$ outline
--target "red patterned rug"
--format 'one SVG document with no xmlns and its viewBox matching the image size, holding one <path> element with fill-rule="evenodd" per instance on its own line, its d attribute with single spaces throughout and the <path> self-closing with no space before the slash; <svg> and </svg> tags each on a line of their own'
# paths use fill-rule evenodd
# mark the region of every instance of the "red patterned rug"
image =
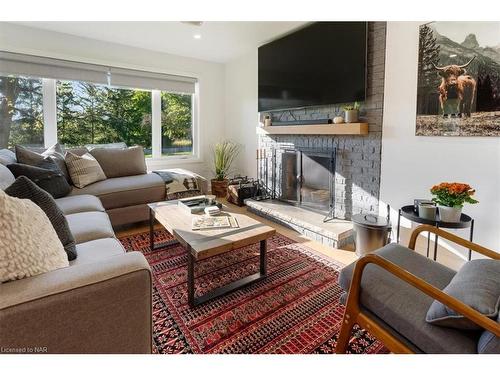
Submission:
<svg viewBox="0 0 500 375">
<path fill-rule="evenodd" d="M 268 240 L 268 277 L 262 281 L 192 309 L 187 305 L 187 260 L 184 249 L 178 244 L 151 253 L 149 249 L 149 232 L 120 238 L 127 251 L 140 251 L 144 253 L 153 271 L 153 293 L 154 351 L 160 353 L 333 353 L 341 323 L 344 308 L 339 302 L 341 289 L 337 282 L 339 264 L 284 236 L 277 234 Z M 203 294 L 210 290 L 258 271 L 259 251 L 257 244 L 195 263 L 196 294 Z M 362 329 L 356 328 L 353 333 L 349 348 L 351 353 L 387 353 L 386 347 Z M 172 242 L 172 236 L 164 230 L 156 230 L 155 243 Z"/>
</svg>

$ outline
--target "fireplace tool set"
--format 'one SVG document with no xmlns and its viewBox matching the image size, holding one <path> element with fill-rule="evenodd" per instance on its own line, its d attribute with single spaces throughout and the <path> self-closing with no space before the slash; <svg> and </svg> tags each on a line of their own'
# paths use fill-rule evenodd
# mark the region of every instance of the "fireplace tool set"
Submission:
<svg viewBox="0 0 500 375">
<path fill-rule="evenodd" d="M 267 149 L 256 149 L 257 173 L 257 185 L 256 194 L 253 198 L 256 200 L 262 200 L 269 199 L 273 198 L 274 194 L 274 187 L 270 188 L 269 185 L 269 159 L 274 157 L 274 154 L 269 157 Z M 272 183 L 274 178 L 271 178 Z"/>
</svg>

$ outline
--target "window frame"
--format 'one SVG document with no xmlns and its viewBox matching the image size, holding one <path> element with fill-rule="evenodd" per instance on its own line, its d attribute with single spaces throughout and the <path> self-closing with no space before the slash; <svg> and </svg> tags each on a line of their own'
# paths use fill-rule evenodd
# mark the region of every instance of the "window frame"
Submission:
<svg viewBox="0 0 500 375">
<path fill-rule="evenodd" d="M 146 158 L 147 165 L 157 166 L 167 161 L 186 162 L 200 162 L 199 121 L 199 82 L 195 82 L 195 92 L 191 94 L 192 128 L 192 134 L 193 138 L 191 155 L 174 155 L 166 156 L 162 155 L 161 130 L 161 90 L 151 90 L 151 101 L 152 119 L 151 123 L 152 129 L 152 158 Z M 43 107 L 44 131 L 44 146 L 47 148 L 58 142 L 57 125 L 57 79 L 42 78 Z"/>
</svg>

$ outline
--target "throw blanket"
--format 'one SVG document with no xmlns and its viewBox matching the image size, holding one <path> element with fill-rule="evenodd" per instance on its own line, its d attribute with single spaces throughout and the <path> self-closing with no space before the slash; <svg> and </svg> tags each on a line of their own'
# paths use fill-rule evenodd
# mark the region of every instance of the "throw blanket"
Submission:
<svg viewBox="0 0 500 375">
<path fill-rule="evenodd" d="M 201 192 L 197 181 L 196 176 L 189 172 L 181 169 L 172 169 L 170 170 L 166 170 L 152 171 L 161 177 L 165 183 L 166 187 L 166 195 L 167 199 L 177 199 L 188 196 L 193 195 L 197 195 Z"/>
</svg>

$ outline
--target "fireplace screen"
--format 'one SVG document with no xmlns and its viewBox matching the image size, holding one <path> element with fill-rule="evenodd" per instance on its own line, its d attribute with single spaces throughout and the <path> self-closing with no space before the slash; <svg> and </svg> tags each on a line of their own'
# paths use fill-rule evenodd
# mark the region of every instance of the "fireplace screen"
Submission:
<svg viewBox="0 0 500 375">
<path fill-rule="evenodd" d="M 292 203 L 322 211 L 329 211 L 333 206 L 334 199 L 334 194 L 335 154 L 333 151 L 328 153 L 310 152 L 293 150 L 284 152 L 281 156 L 281 199 L 285 200 Z"/>
</svg>

